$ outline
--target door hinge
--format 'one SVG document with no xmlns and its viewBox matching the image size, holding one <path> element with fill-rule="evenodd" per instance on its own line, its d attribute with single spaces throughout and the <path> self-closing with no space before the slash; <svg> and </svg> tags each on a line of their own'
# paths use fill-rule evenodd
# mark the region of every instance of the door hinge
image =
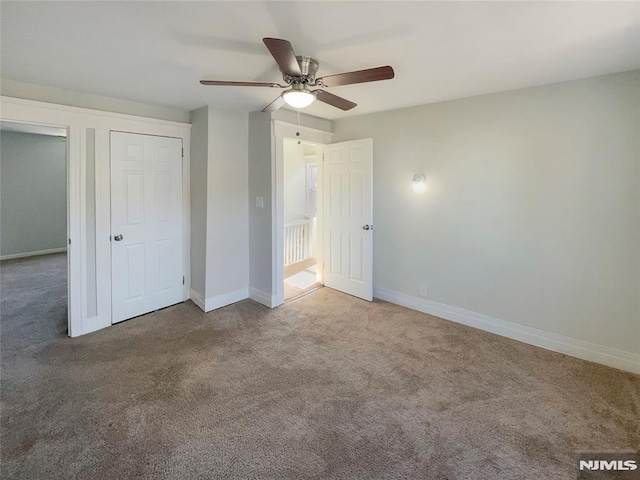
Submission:
<svg viewBox="0 0 640 480">
<path fill-rule="evenodd" d="M 181 155 L 183 159 L 184 157 L 184 148 L 181 149 Z"/>
<path fill-rule="evenodd" d="M 68 244 L 71 245 L 71 239 L 69 237 L 68 241 Z"/>
<path fill-rule="evenodd" d="M 185 278 L 183 275 L 182 280 L 182 284 L 185 285 Z"/>
</svg>

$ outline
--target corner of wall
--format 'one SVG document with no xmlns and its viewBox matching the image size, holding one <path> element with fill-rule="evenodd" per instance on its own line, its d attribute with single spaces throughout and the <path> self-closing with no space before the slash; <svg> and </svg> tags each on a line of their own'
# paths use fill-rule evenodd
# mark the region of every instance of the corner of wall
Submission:
<svg viewBox="0 0 640 480">
<path fill-rule="evenodd" d="M 208 143 L 208 106 L 189 112 L 192 125 L 190 141 L 190 189 L 191 201 L 190 205 L 191 231 L 191 257 L 190 261 L 191 271 L 191 287 L 192 299 L 205 298 L 206 250 L 206 242 L 207 230 L 206 226 L 207 206 L 207 175 L 209 148 Z M 195 304 L 199 303 L 194 299 Z"/>
</svg>

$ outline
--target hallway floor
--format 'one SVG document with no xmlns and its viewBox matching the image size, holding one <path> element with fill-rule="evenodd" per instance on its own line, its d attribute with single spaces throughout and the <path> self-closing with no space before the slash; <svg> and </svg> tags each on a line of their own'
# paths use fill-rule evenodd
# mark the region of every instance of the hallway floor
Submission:
<svg viewBox="0 0 640 480">
<path fill-rule="evenodd" d="M 315 258 L 311 258 L 300 262 L 286 266 L 284 270 L 284 288 L 285 300 L 295 298 L 320 286 L 321 284 L 317 279 L 317 267 Z"/>
</svg>

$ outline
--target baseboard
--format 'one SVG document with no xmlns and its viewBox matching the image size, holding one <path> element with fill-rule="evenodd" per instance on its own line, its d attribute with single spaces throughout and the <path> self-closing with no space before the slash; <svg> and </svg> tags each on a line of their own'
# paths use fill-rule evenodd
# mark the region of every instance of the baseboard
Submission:
<svg viewBox="0 0 640 480">
<path fill-rule="evenodd" d="M 190 289 L 190 297 L 191 299 L 201 310 L 206 311 L 206 307 L 205 309 L 206 303 L 204 297 L 197 292 L 193 289 Z"/>
<path fill-rule="evenodd" d="M 205 312 L 207 312 L 230 305 L 248 298 L 249 296 L 248 292 L 248 288 L 243 288 L 235 291 L 213 297 L 205 298 Z"/>
<path fill-rule="evenodd" d="M 198 307 L 206 313 L 232 304 L 243 300 L 249 298 L 248 288 L 243 288 L 232 292 L 212 297 L 205 298 L 193 289 L 190 290 L 190 298 Z"/>
<path fill-rule="evenodd" d="M 250 287 L 249 290 L 249 298 L 270 308 L 273 308 L 276 303 L 275 296 L 270 295 L 260 290 Z"/>
<path fill-rule="evenodd" d="M 640 355 L 541 330 L 512 322 L 499 319 L 490 316 L 435 302 L 379 287 L 374 287 L 374 297 L 415 310 L 506 337 L 539 347 L 630 372 L 640 374 Z"/>
<path fill-rule="evenodd" d="M 0 256 L 0 260 L 6 260 L 22 258 L 49 254 L 66 252 L 68 248 L 64 247 L 59 248 L 45 250 L 28 252 L 13 254 L 4 255 Z"/>
</svg>

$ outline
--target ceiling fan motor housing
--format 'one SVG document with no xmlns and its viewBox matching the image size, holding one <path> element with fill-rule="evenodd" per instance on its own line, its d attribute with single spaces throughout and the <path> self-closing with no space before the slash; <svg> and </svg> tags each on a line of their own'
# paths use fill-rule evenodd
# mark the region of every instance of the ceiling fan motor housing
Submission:
<svg viewBox="0 0 640 480">
<path fill-rule="evenodd" d="M 319 62 L 315 59 L 311 57 L 305 56 L 295 56 L 299 66 L 302 73 L 302 77 L 293 77 L 283 74 L 284 82 L 291 83 L 304 83 L 313 84 L 315 83 L 316 73 L 319 66 Z"/>
</svg>

